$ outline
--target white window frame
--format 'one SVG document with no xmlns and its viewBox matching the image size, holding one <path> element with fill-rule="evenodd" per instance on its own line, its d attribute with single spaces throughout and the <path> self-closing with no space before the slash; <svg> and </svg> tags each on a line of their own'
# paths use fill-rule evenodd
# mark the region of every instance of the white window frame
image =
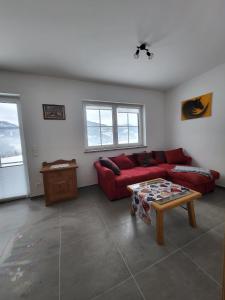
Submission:
<svg viewBox="0 0 225 300">
<path fill-rule="evenodd" d="M 119 149 L 124 149 L 135 148 L 146 147 L 145 112 L 145 106 L 142 104 L 125 103 L 117 102 L 100 101 L 92 100 L 86 100 L 84 101 L 83 102 L 83 108 L 84 130 L 84 136 L 85 152 L 100 151 L 112 150 Z M 113 133 L 113 145 L 90 146 L 88 146 L 87 124 L 86 113 L 86 106 L 88 106 L 89 105 L 107 106 L 112 107 L 112 119 L 113 125 L 112 123 Z M 139 132 L 138 134 L 139 138 L 139 142 L 137 143 L 119 144 L 118 141 L 118 136 L 117 113 L 117 109 L 118 107 L 123 108 L 135 108 L 140 110 L 140 114 L 138 116 L 138 126 Z"/>
</svg>

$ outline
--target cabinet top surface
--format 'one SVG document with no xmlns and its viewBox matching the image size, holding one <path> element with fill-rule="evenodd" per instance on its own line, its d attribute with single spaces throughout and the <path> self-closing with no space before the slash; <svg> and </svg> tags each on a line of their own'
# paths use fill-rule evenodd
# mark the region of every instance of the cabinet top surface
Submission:
<svg viewBox="0 0 225 300">
<path fill-rule="evenodd" d="M 40 171 L 41 173 L 48 172 L 61 171 L 59 170 L 73 169 L 78 168 L 78 167 L 75 160 L 69 161 L 64 161 L 60 160 L 52 163 L 43 163 Z"/>
</svg>

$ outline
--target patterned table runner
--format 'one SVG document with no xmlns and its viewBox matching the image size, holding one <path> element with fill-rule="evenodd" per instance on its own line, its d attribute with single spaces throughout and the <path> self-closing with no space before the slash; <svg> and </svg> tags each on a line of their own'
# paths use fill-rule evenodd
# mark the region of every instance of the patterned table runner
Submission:
<svg viewBox="0 0 225 300">
<path fill-rule="evenodd" d="M 135 184 L 129 186 L 129 189 L 133 191 L 132 198 L 132 204 L 134 209 L 139 216 L 145 223 L 150 224 L 151 222 L 151 205 L 153 200 L 162 205 L 170 201 L 174 200 L 191 193 L 191 190 L 187 188 L 182 186 L 160 178 L 161 179 L 152 180 Z"/>
</svg>

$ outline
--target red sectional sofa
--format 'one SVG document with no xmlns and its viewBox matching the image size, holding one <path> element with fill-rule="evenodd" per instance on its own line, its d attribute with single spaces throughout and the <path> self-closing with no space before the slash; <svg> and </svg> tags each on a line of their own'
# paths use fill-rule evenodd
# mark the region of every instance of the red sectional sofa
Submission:
<svg viewBox="0 0 225 300">
<path fill-rule="evenodd" d="M 206 176 L 194 173 L 184 173 L 180 172 L 178 173 L 170 171 L 177 165 L 173 163 L 163 162 L 159 160 L 158 161 L 157 165 L 147 167 L 138 165 L 138 163 L 135 158 L 135 155 L 126 155 L 131 160 L 133 164 L 132 168 L 120 170 L 120 175 L 115 175 L 113 171 L 109 168 L 105 167 L 98 161 L 94 162 L 94 165 L 97 171 L 98 183 L 101 188 L 105 193 L 109 200 L 114 200 L 130 196 L 130 193 L 127 189 L 127 185 L 128 185 L 148 180 L 158 178 L 164 178 L 192 189 L 200 192 L 203 194 L 214 190 L 215 184 L 215 180 L 219 178 L 220 174 L 215 171 L 211 171 L 212 178 L 206 177 Z M 185 158 L 180 165 L 191 165 L 192 158 L 184 155 Z M 175 160 L 179 158 L 176 154 Z M 168 160 L 171 162 L 172 160 Z"/>
</svg>

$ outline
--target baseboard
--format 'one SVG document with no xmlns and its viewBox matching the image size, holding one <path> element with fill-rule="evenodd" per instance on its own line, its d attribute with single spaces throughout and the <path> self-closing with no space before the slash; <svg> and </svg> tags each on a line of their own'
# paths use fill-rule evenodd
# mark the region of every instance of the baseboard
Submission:
<svg viewBox="0 0 225 300">
<path fill-rule="evenodd" d="M 216 188 L 217 187 L 224 189 L 225 189 L 225 186 L 216 184 Z"/>
<path fill-rule="evenodd" d="M 90 187 L 98 186 L 98 184 L 96 183 L 94 184 L 93 184 L 85 186 L 79 187 L 78 190 Z"/>
<path fill-rule="evenodd" d="M 41 195 L 30 196 L 29 198 L 32 200 L 39 198 L 44 197 L 44 194 L 39 194 Z"/>
<path fill-rule="evenodd" d="M 39 198 L 43 198 L 44 196 L 44 194 L 41 194 L 37 195 L 27 197 L 30 198 L 32 200 L 38 199 Z M 98 186 L 97 182 L 96 184 L 92 184 L 87 186 L 78 187 L 78 190 L 80 190 L 91 187 Z"/>
<path fill-rule="evenodd" d="M 21 196 L 17 197 L 13 197 L 7 198 L 0 200 L 0 204 L 3 203 L 11 202 L 14 201 L 19 200 L 23 200 L 29 198 L 28 196 Z"/>
</svg>

